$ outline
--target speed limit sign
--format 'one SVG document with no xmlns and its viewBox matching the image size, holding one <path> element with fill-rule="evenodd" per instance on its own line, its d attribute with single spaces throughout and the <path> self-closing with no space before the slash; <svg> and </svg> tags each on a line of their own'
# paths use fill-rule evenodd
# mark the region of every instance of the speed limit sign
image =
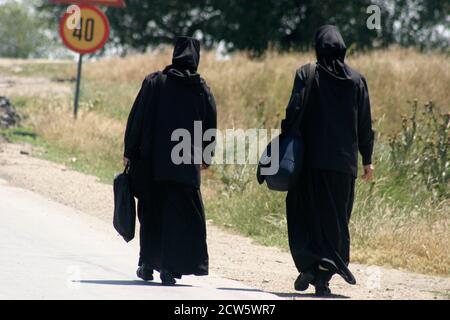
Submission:
<svg viewBox="0 0 450 320">
<path fill-rule="evenodd" d="M 77 117 L 79 101 L 81 76 L 83 56 L 85 54 L 93 53 L 103 47 L 107 41 L 109 36 L 110 30 L 108 19 L 102 11 L 96 7 L 85 5 L 72 5 L 67 10 L 61 19 L 59 28 L 61 37 L 64 44 L 70 49 L 79 54 L 74 104 L 74 116 Z"/>
<path fill-rule="evenodd" d="M 96 7 L 83 5 L 79 5 L 75 11 L 65 13 L 60 22 L 60 34 L 64 44 L 73 51 L 83 54 L 93 53 L 103 47 L 108 40 L 110 29 L 108 19 L 102 11 Z"/>
</svg>

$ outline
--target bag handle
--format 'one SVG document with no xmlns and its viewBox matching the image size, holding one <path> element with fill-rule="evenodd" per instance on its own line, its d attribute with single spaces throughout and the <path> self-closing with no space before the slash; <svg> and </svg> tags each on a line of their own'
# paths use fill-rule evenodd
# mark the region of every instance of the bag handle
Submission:
<svg viewBox="0 0 450 320">
<path fill-rule="evenodd" d="M 126 165 L 124 169 L 123 174 L 125 174 L 125 175 L 129 173 L 130 165 L 130 161 L 132 160 L 129 160 Z"/>
<path fill-rule="evenodd" d="M 307 74 L 306 85 L 303 96 L 302 106 L 291 128 L 291 131 L 297 130 L 299 128 L 303 118 L 305 111 L 308 106 L 311 92 L 312 91 L 312 87 L 315 77 L 316 64 L 308 64 L 307 69 Z"/>
</svg>

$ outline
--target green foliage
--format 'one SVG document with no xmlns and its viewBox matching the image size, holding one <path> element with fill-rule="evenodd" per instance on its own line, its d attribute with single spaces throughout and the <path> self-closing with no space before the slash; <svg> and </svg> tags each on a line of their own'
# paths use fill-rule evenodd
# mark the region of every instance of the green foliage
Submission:
<svg viewBox="0 0 450 320">
<path fill-rule="evenodd" d="M 215 224 L 236 230 L 245 235 L 253 237 L 261 243 L 267 245 L 274 245 L 286 248 L 287 243 L 286 238 L 286 225 L 284 201 L 285 193 L 270 192 L 266 187 L 258 185 L 255 181 L 256 166 L 223 165 L 225 166 L 213 166 L 214 174 L 214 181 L 220 180 L 220 188 L 218 196 L 210 198 L 205 204 L 209 218 L 213 220 Z"/>
<path fill-rule="evenodd" d="M 450 195 L 449 185 L 450 169 L 450 161 L 448 156 L 448 152 L 450 141 L 449 131 L 450 127 L 450 113 L 439 114 L 433 102 L 430 102 L 425 105 L 421 115 L 418 114 L 418 101 L 412 102 L 412 114 L 408 117 L 404 116 L 402 119 L 402 128 L 399 133 L 390 138 L 389 142 L 392 165 L 397 169 L 392 173 L 400 178 L 405 176 L 411 180 L 418 176 L 422 183 L 426 185 L 429 190 L 434 191 L 435 195 L 440 198 L 448 198 Z"/>
<path fill-rule="evenodd" d="M 369 263 L 384 263 L 394 266 L 401 266 L 423 271 L 429 271 L 441 273 L 448 269 L 442 262 L 446 255 L 442 249 L 445 245 L 445 222 L 448 218 L 449 184 L 450 165 L 448 157 L 449 134 L 449 114 L 439 115 L 433 103 L 428 103 L 419 116 L 417 101 L 412 104 L 412 114 L 403 120 L 399 133 L 387 139 L 383 136 L 378 137 L 374 154 L 375 176 L 374 181 L 368 182 L 357 179 L 356 194 L 350 227 L 351 231 L 353 255 L 357 261 Z M 288 248 L 285 212 L 285 193 L 273 192 L 255 182 L 255 166 L 228 166 L 213 166 L 214 174 L 212 178 L 221 187 L 219 193 L 209 197 L 206 206 L 209 217 L 217 224 L 240 232 L 255 239 L 260 243 Z"/>
<path fill-rule="evenodd" d="M 449 1 L 404 0 L 400 1 L 386 0 L 325 1 L 303 0 L 201 0 L 127 0 L 127 8 L 122 10 L 108 8 L 107 13 L 113 29 L 113 37 L 116 42 L 125 47 L 145 50 L 149 46 L 172 42 L 175 35 L 193 35 L 201 33 L 205 47 L 211 47 L 223 40 L 229 49 L 246 50 L 253 56 L 258 56 L 270 47 L 282 50 L 297 49 L 307 49 L 311 47 L 315 30 L 323 24 L 336 24 L 340 29 L 349 47 L 362 49 L 399 43 L 404 46 L 418 46 L 424 48 L 440 47 L 447 50 L 450 43 L 435 31 L 437 24 L 449 29 L 450 23 L 447 18 L 450 7 Z M 381 10 L 381 30 L 370 30 L 365 26 L 369 15 L 366 11 L 371 4 L 377 4 Z M 46 7 L 54 12 L 62 8 Z"/>
<path fill-rule="evenodd" d="M 437 26 L 444 27 L 448 31 L 450 28 L 450 21 L 449 17 L 450 7 L 450 1 L 446 0 L 441 1 L 413 0 L 403 0 L 389 1 L 383 0 L 387 5 L 391 5 L 390 19 L 395 19 L 400 27 L 395 33 L 394 30 L 394 25 L 385 25 L 390 31 L 396 42 L 405 47 L 416 46 L 422 49 L 429 49 L 434 47 L 443 49 L 448 51 L 450 47 L 449 37 L 435 31 Z"/>
<path fill-rule="evenodd" d="M 422 110 L 416 102 L 415 111 L 402 123 L 397 115 L 405 110 L 407 99 L 415 95 L 423 102 L 430 95 L 447 112 L 449 105 L 447 90 L 448 76 L 444 70 L 448 63 L 444 54 L 423 55 L 411 50 L 395 49 L 352 56 L 349 63 L 367 75 L 375 114 L 379 119 L 375 125 L 379 134 L 374 155 L 375 179 L 370 183 L 357 180 L 356 199 L 350 224 L 352 240 L 352 261 L 373 264 L 387 264 L 419 272 L 449 274 L 449 235 L 448 154 L 441 146 L 448 150 L 448 117 L 439 115 L 433 104 Z M 127 115 L 142 79 L 146 73 L 164 66 L 170 58 L 170 52 L 154 55 L 135 56 L 124 59 L 103 59 L 84 69 L 82 106 L 79 120 L 74 122 L 70 115 L 71 105 L 67 98 L 47 97 L 13 97 L 12 101 L 23 118 L 22 124 L 33 129 L 13 128 L 3 134 L 13 141 L 25 141 L 43 147 L 44 151 L 38 155 L 99 177 L 110 182 L 113 174 L 121 168 L 123 131 Z M 211 85 L 217 101 L 221 128 L 278 128 L 292 84 L 293 70 L 301 64 L 311 60 L 311 54 L 281 54 L 269 52 L 264 59 L 252 60 L 237 53 L 232 61 L 215 61 L 213 52 L 204 54 L 201 72 Z M 252 237 L 261 243 L 287 248 L 284 194 L 271 191 L 255 182 L 255 166 L 217 166 L 210 168 L 205 174 L 202 187 L 208 216 L 215 224 Z M 30 77 L 35 74 L 49 78 L 71 79 L 75 74 L 76 64 L 39 64 L 21 65 L 22 72 L 14 73 L 12 65 L 1 72 Z M 397 145 L 392 148 L 386 135 L 394 130 L 400 130 L 390 141 Z"/>
<path fill-rule="evenodd" d="M 41 18 L 29 11 L 27 7 L 18 3 L 9 1 L 0 5 L 0 57 L 22 58 L 37 57 L 42 55 L 49 45 L 49 41 L 44 32 L 43 26 L 45 25 Z"/>
</svg>

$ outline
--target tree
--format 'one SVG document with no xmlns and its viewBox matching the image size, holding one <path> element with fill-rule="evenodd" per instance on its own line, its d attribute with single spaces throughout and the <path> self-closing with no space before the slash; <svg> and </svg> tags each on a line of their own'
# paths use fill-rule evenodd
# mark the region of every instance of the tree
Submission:
<svg viewBox="0 0 450 320">
<path fill-rule="evenodd" d="M 414 46 L 424 49 L 435 48 L 449 49 L 449 38 L 442 35 L 436 32 L 436 27 L 440 27 L 450 32 L 450 1 L 403 0 L 389 1 L 384 0 L 393 7 L 391 20 L 395 20 L 391 26 L 394 41 L 405 47 Z"/>
<path fill-rule="evenodd" d="M 171 43 L 176 35 L 201 36 L 205 47 L 211 47 L 224 40 L 228 49 L 247 50 L 252 56 L 258 56 L 270 47 L 280 50 L 303 50 L 311 48 L 315 29 L 324 24 L 334 24 L 339 27 L 348 46 L 360 49 L 369 49 L 375 47 L 385 47 L 394 43 L 406 46 L 416 46 L 424 48 L 440 47 L 448 49 L 448 41 L 442 41 L 436 34 L 436 26 L 450 30 L 448 14 L 450 10 L 450 1 L 402 0 L 360 0 L 346 1 L 324 0 L 150 0 L 127 0 L 127 9 L 108 8 L 107 12 L 112 28 L 112 40 L 124 48 L 131 48 L 143 51 L 149 47 L 164 43 Z M 381 8 L 381 29 L 369 30 L 365 24 L 368 17 L 367 8 L 374 3 Z M 44 9 L 56 12 L 62 8 L 48 5 Z"/>
<path fill-rule="evenodd" d="M 197 32 L 203 30 L 207 30 L 219 14 L 216 9 L 211 6 L 212 1 L 174 0 L 167 0 L 163 1 L 157 0 L 128 0 L 126 10 L 120 10 L 111 7 L 106 11 L 114 32 L 115 40 L 120 44 L 140 50 L 145 50 L 148 46 L 172 42 L 176 35 L 193 35 Z M 211 45 L 217 37 L 211 38 L 210 34 L 204 33 L 206 45 Z"/>
<path fill-rule="evenodd" d="M 15 2 L 7 2 L 0 5 L 0 57 L 22 58 L 35 57 L 43 55 L 49 42 L 42 27 L 43 23 L 41 19 L 28 10 L 25 6 Z"/>
</svg>

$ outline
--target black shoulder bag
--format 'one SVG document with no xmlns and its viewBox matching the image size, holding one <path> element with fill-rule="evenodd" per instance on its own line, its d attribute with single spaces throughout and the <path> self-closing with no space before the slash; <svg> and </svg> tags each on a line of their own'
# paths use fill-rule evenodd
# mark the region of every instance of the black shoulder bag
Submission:
<svg viewBox="0 0 450 320">
<path fill-rule="evenodd" d="M 261 184 L 266 181 L 268 188 L 275 191 L 287 191 L 294 187 L 298 181 L 303 167 L 305 149 L 303 139 L 299 130 L 304 114 L 306 108 L 308 107 L 311 90 L 315 76 L 316 64 L 309 64 L 307 68 L 307 76 L 302 105 L 296 116 L 295 120 L 287 132 L 281 134 L 269 143 L 259 161 L 257 172 L 258 182 Z M 278 151 L 274 146 L 278 145 Z"/>
</svg>

